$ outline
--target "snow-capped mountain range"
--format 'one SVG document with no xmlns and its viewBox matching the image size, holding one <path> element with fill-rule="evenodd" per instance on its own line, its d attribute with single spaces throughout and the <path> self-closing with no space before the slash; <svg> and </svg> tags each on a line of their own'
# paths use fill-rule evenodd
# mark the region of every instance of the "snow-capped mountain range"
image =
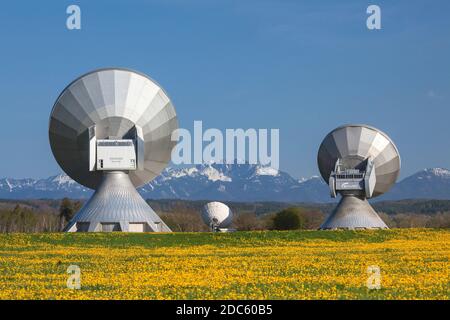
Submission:
<svg viewBox="0 0 450 320">
<path fill-rule="evenodd" d="M 153 181 L 139 188 L 140 192 L 144 198 L 153 199 L 219 200 L 226 201 L 269 201 L 292 202 L 329 202 L 334 200 L 329 197 L 328 187 L 320 177 L 316 176 L 306 179 L 295 179 L 285 172 L 258 165 L 240 164 L 204 164 L 185 168 L 169 168 L 165 170 Z M 65 174 L 61 174 L 44 179 L 16 179 L 6 178 L 0 179 L 0 198 L 7 199 L 36 199 L 40 198 L 55 199 L 64 197 L 77 198 L 87 198 L 92 194 L 92 190 L 80 185 Z M 450 199 L 450 171 L 442 168 L 432 168 L 423 170 L 400 181 L 386 194 L 376 199 L 385 200 L 414 199 Z"/>
</svg>

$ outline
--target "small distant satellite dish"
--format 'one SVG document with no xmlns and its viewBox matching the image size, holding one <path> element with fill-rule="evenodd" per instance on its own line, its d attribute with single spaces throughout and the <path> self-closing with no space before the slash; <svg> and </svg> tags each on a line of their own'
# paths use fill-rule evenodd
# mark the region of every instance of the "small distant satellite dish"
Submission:
<svg viewBox="0 0 450 320">
<path fill-rule="evenodd" d="M 178 125 L 175 109 L 166 93 L 155 81 L 143 74 L 132 70 L 117 68 L 107 68 L 90 72 L 76 79 L 65 88 L 57 99 L 51 113 L 49 127 L 49 135 L 50 145 L 55 158 L 63 170 L 73 179 L 83 185 L 96 191 L 92 197 L 68 224 L 65 231 L 171 231 L 148 205 L 137 192 L 136 188 L 152 180 L 166 167 L 171 157 L 171 151 L 176 142 L 171 139 L 172 134 Z"/>
<path fill-rule="evenodd" d="M 205 204 L 201 211 L 201 215 L 204 222 L 210 227 L 212 231 L 222 231 L 229 228 L 232 222 L 233 216 L 232 212 L 228 206 L 220 202 L 210 202 Z"/>
<path fill-rule="evenodd" d="M 401 165 L 399 152 L 392 140 L 383 132 L 373 127 L 366 125 L 345 125 L 335 129 L 326 136 L 320 146 L 318 154 L 318 164 L 320 172 L 323 178 L 329 185 L 331 197 L 336 197 L 339 193 L 342 197 L 336 208 L 320 228 L 325 229 L 331 229 L 388 228 L 370 205 L 367 200 L 387 192 L 396 181 L 399 175 Z"/>
</svg>

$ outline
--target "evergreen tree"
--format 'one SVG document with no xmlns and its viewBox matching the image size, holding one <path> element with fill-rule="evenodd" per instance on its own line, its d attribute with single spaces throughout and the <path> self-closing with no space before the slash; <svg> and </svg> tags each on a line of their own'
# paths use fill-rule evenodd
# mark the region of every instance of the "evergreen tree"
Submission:
<svg viewBox="0 0 450 320">
<path fill-rule="evenodd" d="M 301 221 L 299 215 L 301 210 L 298 208 L 287 208 L 277 213 L 273 219 L 273 228 L 277 230 L 295 230 L 300 228 L 301 226 Z"/>
<path fill-rule="evenodd" d="M 61 202 L 59 210 L 59 216 L 61 220 L 64 220 L 62 222 L 66 223 L 70 221 L 73 217 L 76 212 L 77 206 L 70 199 L 66 198 L 63 198 Z"/>
</svg>

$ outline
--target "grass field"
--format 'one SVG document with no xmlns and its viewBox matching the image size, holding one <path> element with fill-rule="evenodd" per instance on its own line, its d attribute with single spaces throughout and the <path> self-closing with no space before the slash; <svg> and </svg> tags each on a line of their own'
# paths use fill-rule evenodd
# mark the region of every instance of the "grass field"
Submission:
<svg viewBox="0 0 450 320">
<path fill-rule="evenodd" d="M 359 299 L 450 299 L 450 230 L 414 229 L 397 229 L 374 231 L 348 231 L 240 232 L 225 234 L 196 233 L 148 234 L 100 233 L 96 234 L 0 234 L 0 299 L 7 299 Z M 81 272 L 81 290 L 68 289 L 66 283 L 69 276 L 67 269 L 70 265 L 79 265 Z M 368 289 L 366 284 L 368 279 L 367 266 L 377 265 L 381 271 L 381 289 Z"/>
</svg>

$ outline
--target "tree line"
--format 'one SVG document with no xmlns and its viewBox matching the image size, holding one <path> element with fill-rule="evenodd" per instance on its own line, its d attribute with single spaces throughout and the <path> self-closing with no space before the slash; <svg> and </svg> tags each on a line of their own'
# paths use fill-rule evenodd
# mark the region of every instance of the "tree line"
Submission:
<svg viewBox="0 0 450 320">
<path fill-rule="evenodd" d="M 46 232 L 57 232 L 62 231 L 64 227 L 79 209 L 82 204 L 78 201 L 73 201 L 65 197 L 60 203 L 58 213 L 56 213 L 51 210 L 44 210 L 24 204 L 16 204 L 13 209 L 4 208 L 0 209 L 0 233 L 6 233 L 16 232 L 21 233 Z"/>
<path fill-rule="evenodd" d="M 288 230 L 317 229 L 331 211 L 332 205 L 328 204 L 320 205 L 293 205 L 278 203 L 228 203 L 234 213 L 233 228 L 244 231 L 259 230 Z M 46 201 L 40 200 L 40 206 L 33 206 L 33 201 L 15 203 L 11 201 L 0 203 L 0 233 L 19 232 L 60 232 L 72 218 L 82 205 L 81 201 L 65 198 L 58 202 L 48 200 L 49 205 L 41 205 Z M 381 217 L 390 228 L 450 228 L 450 209 L 447 210 L 447 201 L 434 200 L 418 201 L 406 200 L 392 203 L 385 202 L 375 206 Z M 160 201 L 152 201 L 151 205 L 171 229 L 176 232 L 200 232 L 209 230 L 200 217 L 200 210 L 206 201 L 196 201 L 162 200 Z M 396 207 L 397 211 L 391 209 Z"/>
</svg>

